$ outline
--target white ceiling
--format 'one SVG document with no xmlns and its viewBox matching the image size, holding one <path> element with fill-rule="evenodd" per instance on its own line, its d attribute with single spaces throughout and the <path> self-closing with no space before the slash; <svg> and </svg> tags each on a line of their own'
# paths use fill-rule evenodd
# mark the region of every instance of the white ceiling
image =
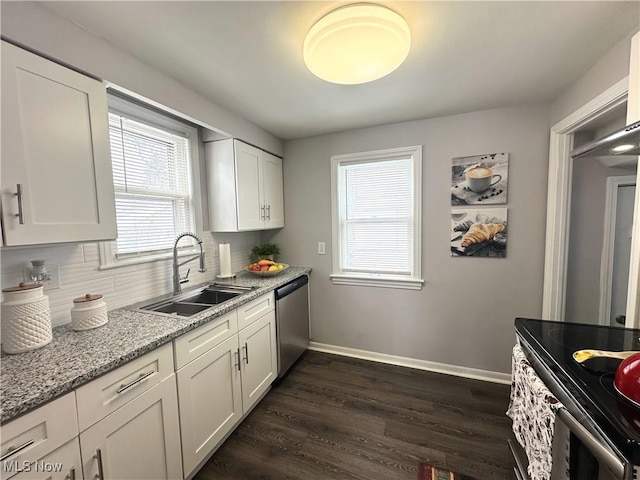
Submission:
<svg viewBox="0 0 640 480">
<path fill-rule="evenodd" d="M 46 2 L 42 6 L 82 26 L 93 33 L 282 139 L 291 139 L 356 128 L 520 104 L 552 101 L 581 76 L 605 53 L 640 24 L 640 2 L 586 1 L 524 2 L 444 1 L 380 2 L 397 11 L 408 21 L 412 32 L 412 47 L 406 62 L 397 70 L 385 78 L 363 85 L 336 85 L 319 80 L 306 69 L 302 59 L 302 45 L 305 34 L 315 21 L 328 12 L 349 2 L 274 1 L 140 1 L 86 1 Z"/>
</svg>

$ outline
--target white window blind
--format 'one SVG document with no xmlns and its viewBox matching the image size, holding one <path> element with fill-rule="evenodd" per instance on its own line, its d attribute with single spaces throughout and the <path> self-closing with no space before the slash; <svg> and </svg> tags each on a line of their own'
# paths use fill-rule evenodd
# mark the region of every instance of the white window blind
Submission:
<svg viewBox="0 0 640 480">
<path fill-rule="evenodd" d="M 343 271 L 366 272 L 380 272 L 410 276 L 412 267 L 413 200 L 412 163 L 411 159 L 400 160 L 380 161 L 341 166 L 339 169 L 340 211 L 342 266 Z"/>
<path fill-rule="evenodd" d="M 397 286 L 393 281 L 408 282 L 404 288 L 420 288 L 420 241 L 421 163 L 420 146 L 337 156 L 332 157 L 333 179 L 334 272 L 332 276 L 334 283 L 342 283 L 383 286 Z"/>
<path fill-rule="evenodd" d="M 148 125 L 115 113 L 109 113 L 110 139 L 116 203 L 118 233 L 114 254 L 118 258 L 172 249 L 177 234 L 193 229 L 189 139 L 174 132 Z"/>
</svg>

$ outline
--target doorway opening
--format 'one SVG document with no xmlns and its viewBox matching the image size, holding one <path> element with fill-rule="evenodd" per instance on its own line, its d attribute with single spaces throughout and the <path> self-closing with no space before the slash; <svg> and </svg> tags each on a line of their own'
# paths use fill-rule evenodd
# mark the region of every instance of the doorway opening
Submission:
<svg viewBox="0 0 640 480">
<path fill-rule="evenodd" d="M 567 293 L 569 270 L 572 205 L 574 162 L 568 154 L 574 147 L 574 140 L 579 141 L 580 131 L 590 124 L 619 112 L 626 105 L 627 93 L 627 79 L 625 78 L 562 121 L 552 127 L 550 139 L 549 173 L 546 244 L 542 318 L 563 321 L 567 319 Z M 631 327 L 638 321 L 637 311 L 640 303 L 640 293 L 634 288 L 628 289 L 630 296 L 628 300 L 626 326 Z M 639 274 L 640 264 L 640 253 L 636 247 L 631 254 L 629 282 L 635 285 L 634 281 Z M 595 309 L 590 310 L 592 319 L 590 323 L 599 323 L 600 307 L 597 303 Z M 596 281 L 599 289 L 601 251 L 596 255 L 598 276 Z M 603 234 L 601 229 L 596 235 L 602 244 Z M 640 230 L 640 224 L 634 226 L 635 231 Z M 596 301 L 601 297 L 598 290 Z"/>
</svg>

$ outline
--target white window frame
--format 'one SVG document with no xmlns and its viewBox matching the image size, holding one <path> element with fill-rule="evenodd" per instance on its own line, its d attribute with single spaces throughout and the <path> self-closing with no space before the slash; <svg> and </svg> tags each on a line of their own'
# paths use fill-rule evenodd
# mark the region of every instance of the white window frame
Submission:
<svg viewBox="0 0 640 480">
<path fill-rule="evenodd" d="M 422 233 L 421 218 L 422 196 L 422 146 L 418 145 L 365 152 L 331 156 L 331 198 L 332 220 L 332 252 L 333 272 L 330 277 L 334 285 L 355 285 L 420 290 L 424 282 L 421 272 L 421 256 L 422 250 L 421 243 Z M 364 163 L 405 158 L 411 158 L 413 162 L 414 203 L 413 208 L 413 260 L 412 273 L 411 277 L 377 273 L 362 273 L 344 272 L 341 265 L 342 256 L 340 235 L 338 169 L 345 164 Z"/>
<path fill-rule="evenodd" d="M 109 112 L 124 116 L 131 119 L 187 137 L 189 141 L 191 167 L 192 211 L 192 220 L 196 234 L 201 235 L 203 231 L 202 224 L 202 211 L 200 181 L 199 140 L 198 129 L 190 125 L 158 112 L 150 108 L 114 95 L 108 94 L 108 106 Z M 172 251 L 162 252 L 143 253 L 136 255 L 117 259 L 115 252 L 115 241 L 99 242 L 100 261 L 99 270 L 104 270 L 168 259 L 172 258 Z M 199 252 L 194 245 L 190 247 L 187 242 L 180 248 L 179 256 L 191 255 Z"/>
</svg>

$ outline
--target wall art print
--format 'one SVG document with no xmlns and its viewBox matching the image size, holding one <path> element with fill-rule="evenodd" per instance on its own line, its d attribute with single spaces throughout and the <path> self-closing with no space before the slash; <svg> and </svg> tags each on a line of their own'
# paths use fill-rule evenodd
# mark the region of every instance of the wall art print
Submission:
<svg viewBox="0 0 640 480">
<path fill-rule="evenodd" d="M 500 258 L 506 257 L 508 228 L 507 227 L 507 208 L 488 208 L 484 209 L 462 208 L 453 210 L 451 216 L 451 256 L 495 257 Z"/>
<path fill-rule="evenodd" d="M 484 205 L 507 204 L 508 165 L 509 153 L 492 153 L 483 155 L 453 158 L 452 163 L 451 188 L 451 206 L 470 205 Z"/>
</svg>

